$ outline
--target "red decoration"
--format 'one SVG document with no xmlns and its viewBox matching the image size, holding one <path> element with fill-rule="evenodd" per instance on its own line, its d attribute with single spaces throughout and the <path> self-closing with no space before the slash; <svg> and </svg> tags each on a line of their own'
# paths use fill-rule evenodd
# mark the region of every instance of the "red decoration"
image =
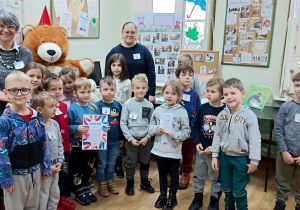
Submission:
<svg viewBox="0 0 300 210">
<path fill-rule="evenodd" d="M 47 25 L 52 26 L 52 23 L 47 9 L 45 5 L 40 21 L 39 24 L 40 25 Z"/>
</svg>

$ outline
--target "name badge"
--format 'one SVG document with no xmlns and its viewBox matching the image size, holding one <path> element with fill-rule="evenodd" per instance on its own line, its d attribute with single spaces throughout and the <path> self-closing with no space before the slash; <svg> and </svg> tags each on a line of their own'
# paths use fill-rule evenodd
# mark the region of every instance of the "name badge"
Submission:
<svg viewBox="0 0 300 210">
<path fill-rule="evenodd" d="M 23 66 L 25 66 L 23 61 L 19 61 L 14 63 L 15 69 L 21 69 L 25 67 Z"/>
<path fill-rule="evenodd" d="M 300 114 L 296 114 L 295 117 L 295 122 L 298 122 L 299 124 L 300 120 Z"/>
<path fill-rule="evenodd" d="M 190 95 L 184 94 L 183 95 L 183 100 L 189 102 L 190 102 Z"/>
<path fill-rule="evenodd" d="M 63 114 L 57 106 L 55 115 L 57 116 Z"/>
<path fill-rule="evenodd" d="M 110 115 L 110 108 L 108 107 L 102 107 L 102 114 L 106 115 Z"/>
<path fill-rule="evenodd" d="M 55 138 L 55 132 L 54 131 L 51 131 L 47 132 L 48 137 L 50 140 L 54 140 Z"/>
<path fill-rule="evenodd" d="M 137 54 L 133 54 L 134 61 L 135 60 L 140 59 L 141 58 L 140 53 L 135 53 Z"/>
</svg>

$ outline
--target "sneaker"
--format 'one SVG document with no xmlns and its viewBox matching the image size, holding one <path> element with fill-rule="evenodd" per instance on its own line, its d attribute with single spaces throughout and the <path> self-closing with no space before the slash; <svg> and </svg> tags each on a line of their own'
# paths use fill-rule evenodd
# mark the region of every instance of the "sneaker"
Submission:
<svg viewBox="0 0 300 210">
<path fill-rule="evenodd" d="M 195 193 L 195 196 L 189 208 L 189 210 L 199 210 L 203 205 L 203 193 Z"/>
<path fill-rule="evenodd" d="M 212 196 L 211 195 L 210 200 L 209 206 L 208 210 L 219 210 L 219 199 Z"/>
<path fill-rule="evenodd" d="M 119 194 L 119 191 L 113 179 L 107 181 L 109 193 L 110 192 L 113 194 Z"/>
<path fill-rule="evenodd" d="M 91 203 L 96 202 L 97 202 L 97 198 L 92 194 L 91 190 L 90 183 L 87 183 L 85 186 L 85 193 L 88 198 L 89 199 Z"/>
<path fill-rule="evenodd" d="M 90 204 L 90 200 L 89 199 L 85 193 L 85 187 L 81 184 L 75 187 L 76 189 L 75 200 L 81 204 L 82 205 L 88 205 Z"/>
<path fill-rule="evenodd" d="M 125 193 L 129 196 L 135 195 L 134 194 L 134 180 L 133 179 L 131 180 L 127 180 L 127 185 L 126 186 Z"/>
<path fill-rule="evenodd" d="M 179 182 L 178 187 L 179 190 L 183 190 L 187 189 L 189 184 L 190 178 L 190 174 L 186 173 L 183 172 L 183 173 Z"/>
<path fill-rule="evenodd" d="M 275 205 L 274 210 L 285 210 L 285 208 L 286 206 L 284 201 L 281 201 L 277 200 Z"/>
<path fill-rule="evenodd" d="M 175 208 L 175 207 L 178 203 L 176 198 L 176 194 L 170 193 L 168 198 L 167 199 L 165 206 L 161 209 L 166 210 L 171 210 Z"/>
<path fill-rule="evenodd" d="M 149 179 L 141 179 L 141 182 L 140 187 L 150 193 L 154 193 L 155 191 L 155 190 L 151 185 L 151 181 L 153 180 Z"/>
<path fill-rule="evenodd" d="M 157 200 L 158 201 L 156 201 L 154 206 L 157 208 L 163 208 L 165 206 L 167 198 L 167 192 L 165 191 L 161 191 L 159 196 Z"/>
<path fill-rule="evenodd" d="M 68 201 L 64 195 L 62 197 L 61 195 L 58 205 L 58 207 L 60 207 L 65 210 L 73 210 L 77 207 L 76 206 L 75 204 Z"/>
<path fill-rule="evenodd" d="M 108 187 L 107 185 L 107 181 L 102 181 L 104 182 L 99 182 L 98 188 L 98 192 L 100 196 L 104 197 L 108 197 L 109 195 Z"/>
</svg>

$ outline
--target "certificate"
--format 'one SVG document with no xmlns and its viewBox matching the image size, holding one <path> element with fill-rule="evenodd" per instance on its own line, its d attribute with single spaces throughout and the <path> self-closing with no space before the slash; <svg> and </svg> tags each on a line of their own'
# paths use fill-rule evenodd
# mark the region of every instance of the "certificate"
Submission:
<svg viewBox="0 0 300 210">
<path fill-rule="evenodd" d="M 160 127 L 164 129 L 165 132 L 171 132 L 173 125 L 172 127 L 173 118 L 173 114 L 169 113 L 162 113 L 160 119 Z"/>
<path fill-rule="evenodd" d="M 83 118 L 83 125 L 88 125 L 89 129 L 87 133 L 83 134 L 82 143 L 82 150 L 106 150 L 107 148 L 107 136 L 108 116 L 106 115 L 84 115 Z"/>
</svg>

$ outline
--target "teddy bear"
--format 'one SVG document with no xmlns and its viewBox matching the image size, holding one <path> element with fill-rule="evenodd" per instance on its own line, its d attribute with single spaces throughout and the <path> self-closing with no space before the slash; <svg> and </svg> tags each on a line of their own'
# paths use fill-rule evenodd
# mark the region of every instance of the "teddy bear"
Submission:
<svg viewBox="0 0 300 210">
<path fill-rule="evenodd" d="M 92 79 L 87 79 L 90 81 L 91 85 L 91 93 L 92 91 L 91 96 L 91 102 L 96 103 L 99 101 L 101 100 L 99 99 L 103 97 L 100 96 L 99 90 L 97 88 L 96 82 Z"/>
<path fill-rule="evenodd" d="M 138 21 L 139 23 L 137 29 L 140 30 L 146 30 L 147 28 L 145 24 L 144 25 L 144 21 L 145 17 L 143 16 L 138 16 Z"/>
<path fill-rule="evenodd" d="M 178 21 L 176 21 L 176 23 L 174 27 L 174 29 L 179 30 L 180 30 L 180 22 Z"/>
<path fill-rule="evenodd" d="M 79 60 L 74 60 L 66 59 L 68 55 L 69 49 L 69 43 L 67 37 L 67 30 L 63 27 L 56 27 L 45 25 L 34 26 L 29 24 L 24 27 L 23 31 L 24 39 L 23 46 L 31 50 L 33 57 L 34 61 L 44 65 L 48 68 L 50 72 L 58 75 L 62 68 L 69 66 L 74 66 L 78 68 L 80 72 L 80 76 L 83 77 L 87 76 L 93 72 L 94 66 L 93 60 L 86 58 Z"/>
<path fill-rule="evenodd" d="M 287 85 L 286 83 L 285 85 L 284 85 L 282 90 L 281 97 L 284 98 L 287 96 L 287 101 L 293 100 L 295 95 L 293 85 L 293 77 L 299 72 L 300 72 L 299 70 L 297 70 L 291 69 L 290 72 L 290 80 Z"/>
</svg>

